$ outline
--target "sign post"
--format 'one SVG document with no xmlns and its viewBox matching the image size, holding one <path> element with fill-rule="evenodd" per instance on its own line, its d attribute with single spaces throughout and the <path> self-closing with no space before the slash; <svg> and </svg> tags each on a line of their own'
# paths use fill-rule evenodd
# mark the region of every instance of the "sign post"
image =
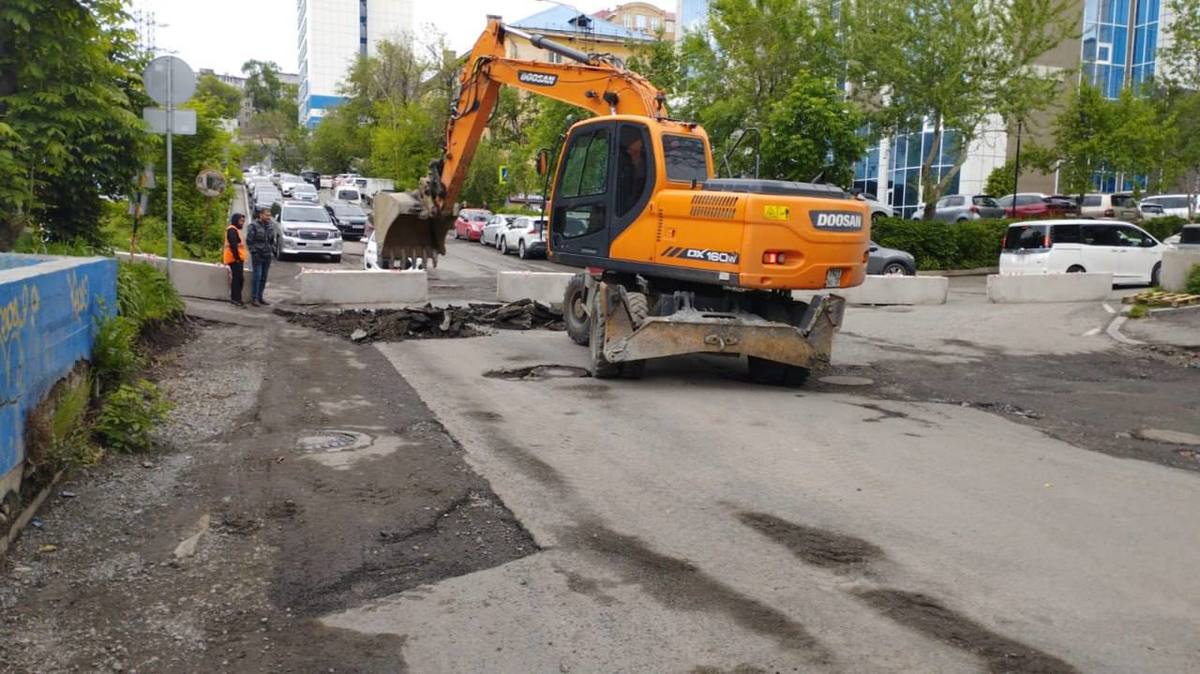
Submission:
<svg viewBox="0 0 1200 674">
<path fill-rule="evenodd" d="M 195 111 L 185 111 L 191 122 L 190 128 L 177 129 L 176 106 L 185 102 L 192 96 L 196 87 L 195 75 L 187 63 L 175 56 L 163 56 L 155 59 L 148 64 L 143 74 L 145 89 L 151 98 L 165 107 L 165 111 L 158 111 L 150 108 L 143 109 L 144 118 L 152 125 L 152 132 L 166 133 L 167 201 L 167 274 L 170 278 L 173 253 L 173 137 L 174 133 L 195 134 Z M 158 129 L 157 120 L 160 112 L 164 128 Z"/>
</svg>

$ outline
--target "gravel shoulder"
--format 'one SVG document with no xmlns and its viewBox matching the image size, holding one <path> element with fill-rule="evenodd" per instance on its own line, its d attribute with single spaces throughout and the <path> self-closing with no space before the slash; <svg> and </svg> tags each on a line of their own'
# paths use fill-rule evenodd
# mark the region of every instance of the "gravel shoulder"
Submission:
<svg viewBox="0 0 1200 674">
<path fill-rule="evenodd" d="M 368 347 L 349 344 L 270 317 L 259 328 L 200 322 L 193 339 L 162 358 L 154 375 L 176 407 L 162 434 L 163 448 L 155 455 L 113 458 L 59 486 L 41 515 L 43 527 L 28 529 L 0 568 L 0 660 L 8 671 L 340 671 L 404 672 L 403 637 L 365 635 L 319 625 L 314 616 L 427 583 L 500 564 L 536 551 L 535 543 L 484 481 L 464 463 L 461 448 L 384 358 Z"/>
</svg>

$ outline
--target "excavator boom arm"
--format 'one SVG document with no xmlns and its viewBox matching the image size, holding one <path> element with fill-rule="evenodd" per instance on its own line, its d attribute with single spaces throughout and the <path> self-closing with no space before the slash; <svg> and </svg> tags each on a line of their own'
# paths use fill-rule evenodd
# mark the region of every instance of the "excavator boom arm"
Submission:
<svg viewBox="0 0 1200 674">
<path fill-rule="evenodd" d="M 492 17 L 469 57 L 460 80 L 460 94 L 451 112 L 439 178 L 446 191 L 441 205 L 456 203 L 471 160 L 495 107 L 501 86 L 511 86 L 582 108 L 597 115 L 626 114 L 657 118 L 666 117 L 665 96 L 644 77 L 626 69 L 620 61 L 603 55 L 588 55 L 550 40 L 509 27 Z M 504 54 L 507 35 L 520 37 L 575 62 L 557 63 L 509 58 Z"/>
<path fill-rule="evenodd" d="M 433 163 L 429 174 L 415 191 L 389 194 L 377 204 L 373 218 L 382 257 L 400 260 L 424 257 L 436 264 L 436 254 L 445 252 L 445 238 L 472 159 L 496 105 L 501 86 L 511 86 L 580 107 L 598 115 L 625 114 L 661 119 L 666 117 L 665 95 L 644 77 L 625 68 L 621 61 L 608 55 L 589 54 L 503 24 L 498 17 L 489 17 L 488 25 L 472 49 L 461 76 L 458 96 L 452 105 L 442 157 Z M 505 53 L 508 36 L 518 37 L 571 61 L 556 63 L 512 58 Z"/>
</svg>

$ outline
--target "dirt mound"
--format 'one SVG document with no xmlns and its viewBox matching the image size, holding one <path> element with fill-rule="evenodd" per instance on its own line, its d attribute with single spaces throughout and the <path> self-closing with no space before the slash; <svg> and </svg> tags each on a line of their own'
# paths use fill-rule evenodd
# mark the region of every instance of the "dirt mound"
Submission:
<svg viewBox="0 0 1200 674">
<path fill-rule="evenodd" d="M 383 341 L 390 342 L 417 339 L 473 337 L 488 334 L 488 328 L 525 330 L 534 329 L 563 330 L 562 313 L 546 305 L 528 299 L 506 304 L 473 303 L 466 306 L 435 307 L 431 305 L 414 309 L 362 309 L 346 310 L 336 313 L 275 311 L 290 322 L 302 325 L 360 343 Z"/>
</svg>

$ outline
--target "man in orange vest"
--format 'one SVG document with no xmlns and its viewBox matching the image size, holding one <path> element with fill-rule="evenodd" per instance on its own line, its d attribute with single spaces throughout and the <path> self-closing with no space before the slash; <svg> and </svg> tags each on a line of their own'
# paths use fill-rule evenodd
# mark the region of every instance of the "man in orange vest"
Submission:
<svg viewBox="0 0 1200 674">
<path fill-rule="evenodd" d="M 244 308 L 246 304 L 242 301 L 244 281 L 244 265 L 248 256 L 246 246 L 241 231 L 243 227 L 245 216 L 240 213 L 234 213 L 226 232 L 226 237 L 223 252 L 223 262 L 229 267 L 231 275 L 230 285 L 231 291 L 231 302 L 236 306 Z"/>
</svg>

